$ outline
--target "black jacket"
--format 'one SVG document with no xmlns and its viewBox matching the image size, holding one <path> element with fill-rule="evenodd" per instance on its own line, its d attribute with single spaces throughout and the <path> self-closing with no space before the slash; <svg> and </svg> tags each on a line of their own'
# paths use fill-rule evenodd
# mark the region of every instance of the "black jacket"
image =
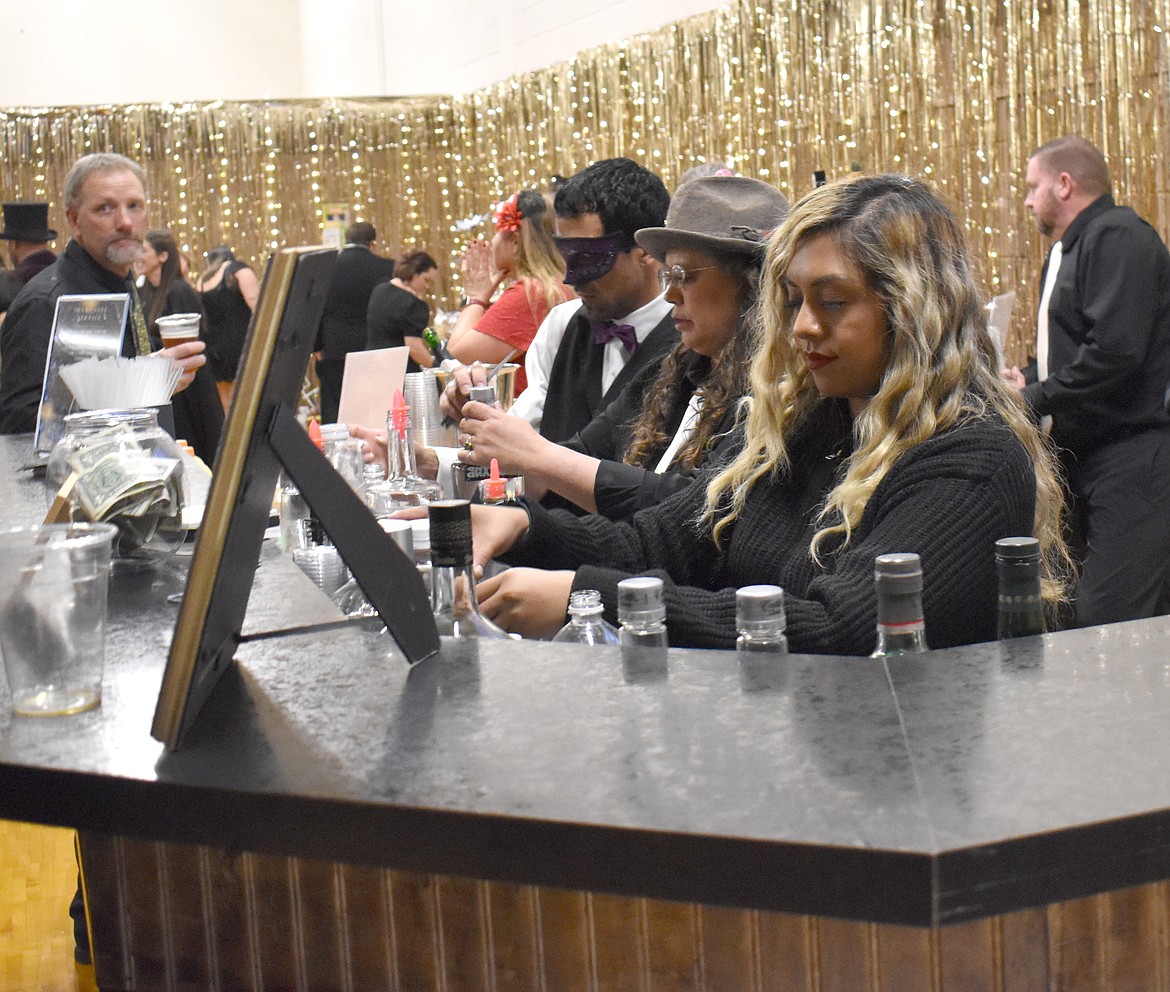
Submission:
<svg viewBox="0 0 1170 992">
<path fill-rule="evenodd" d="M 1170 423 L 1165 407 L 1167 386 L 1170 382 L 1170 255 L 1157 232 L 1129 208 L 1116 206 L 1109 195 L 1101 196 L 1080 213 L 1061 238 L 1063 256 L 1049 305 L 1049 378 L 1026 386 L 1025 397 L 1036 414 L 1053 416 L 1053 440 L 1062 448 L 1082 456 L 1106 441 L 1152 428 L 1166 428 Z"/>
<path fill-rule="evenodd" d="M 323 351 L 323 357 L 328 360 L 344 360 L 346 353 L 365 350 L 367 338 L 367 310 L 374 288 L 380 283 L 388 281 L 394 274 L 394 261 L 376 254 L 363 246 L 351 245 L 340 250 L 332 276 L 319 327 L 316 351 Z"/>
<path fill-rule="evenodd" d="M 600 459 L 594 489 L 597 512 L 613 520 L 623 519 L 643 508 L 657 504 L 690 484 L 695 472 L 673 466 L 662 474 L 653 471 L 667 448 L 664 444 L 649 452 L 645 468 L 626 464 L 624 458 L 633 442 L 633 426 L 640 417 L 645 399 L 661 370 L 659 365 L 651 364 L 644 367 L 613 401 L 565 446 Z M 666 427 L 666 434 L 673 438 L 686 413 L 690 399 L 711 372 L 710 359 L 689 351 L 681 360 L 680 369 L 685 385 L 675 398 Z M 700 459 L 699 467 L 719 460 L 734 447 L 735 406 L 724 415 L 710 446 Z"/>
<path fill-rule="evenodd" d="M 11 305 L 0 331 L 0 433 L 9 434 L 35 431 L 57 299 L 62 295 L 120 293 L 130 293 L 130 281 L 102 267 L 76 242 L 70 241 L 60 257 L 25 284 Z M 122 353 L 131 357 L 135 352 L 134 334 L 125 333 Z"/>
<path fill-rule="evenodd" d="M 582 306 L 570 319 L 550 370 L 547 394 L 539 432 L 550 441 L 563 442 L 584 429 L 594 417 L 601 413 L 642 370 L 651 365 L 657 368 L 668 353 L 678 344 L 679 336 L 673 319 L 668 313 L 640 344 L 603 395 L 601 388 L 601 376 L 606 345 L 596 343 L 587 313 Z"/>
</svg>

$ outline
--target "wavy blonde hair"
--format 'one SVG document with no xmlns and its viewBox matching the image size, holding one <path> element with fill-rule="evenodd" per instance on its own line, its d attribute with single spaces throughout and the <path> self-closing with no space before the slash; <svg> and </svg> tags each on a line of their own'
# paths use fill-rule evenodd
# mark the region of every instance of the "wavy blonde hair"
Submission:
<svg viewBox="0 0 1170 992">
<path fill-rule="evenodd" d="M 553 240 L 554 218 L 551 195 L 531 190 L 519 191 L 517 206 L 522 215 L 518 239 L 517 276 L 524 283 L 526 295 L 534 317 L 553 308 L 573 295 L 564 285 L 565 263 Z"/>
<path fill-rule="evenodd" d="M 763 342 L 751 370 L 752 398 L 746 424 L 745 445 L 738 457 L 709 483 L 705 519 L 712 524 L 716 541 L 742 510 L 750 489 L 759 481 L 790 466 L 788 444 L 796 428 L 822 399 L 793 339 L 795 312 L 786 308 L 785 277 L 795 252 L 811 238 L 830 233 L 865 277 L 883 305 L 889 338 L 887 363 L 876 395 L 854 422 L 854 448 L 843 479 L 825 498 L 809 551 L 815 561 L 823 541 L 836 534 L 847 545 L 874 491 L 902 454 L 965 419 L 991 415 L 1003 419 L 1024 446 L 1034 463 L 1037 493 L 1034 532 L 1042 547 L 1045 599 L 1061 601 L 1070 560 L 1062 536 L 1063 499 L 1055 457 L 1028 416 L 1016 391 L 1001 379 L 962 229 L 944 202 L 924 184 L 899 175 L 862 176 L 820 187 L 800 201 L 771 239 L 765 261 L 761 299 Z"/>
</svg>

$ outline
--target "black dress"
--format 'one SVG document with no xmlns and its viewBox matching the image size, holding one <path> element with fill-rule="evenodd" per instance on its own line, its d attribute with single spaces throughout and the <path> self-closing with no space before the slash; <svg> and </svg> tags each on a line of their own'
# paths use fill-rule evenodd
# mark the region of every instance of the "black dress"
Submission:
<svg viewBox="0 0 1170 992">
<path fill-rule="evenodd" d="M 197 371 L 193 381 L 187 388 L 173 397 L 172 404 L 176 437 L 187 440 L 195 451 L 196 455 L 211 468 L 214 464 L 224 421 L 223 409 L 210 367 L 206 365 Z M 159 316 L 202 311 L 198 293 L 185 281 L 177 279 L 171 283 L 166 300 Z M 144 314 L 150 315 L 156 289 L 147 280 L 140 291 Z M 152 347 L 161 349 L 162 343 L 155 324 L 152 320 L 148 325 Z M 206 318 L 203 322 L 204 329 L 207 323 Z"/>
<path fill-rule="evenodd" d="M 222 280 L 209 291 L 199 293 L 206 318 L 202 336 L 207 346 L 208 365 L 216 382 L 235 382 L 252 313 L 238 286 L 234 274 L 248 267 L 243 261 L 227 262 Z"/>
<path fill-rule="evenodd" d="M 405 346 L 405 336 L 421 337 L 429 322 L 430 312 L 424 301 L 390 282 L 379 284 L 372 292 L 367 312 L 367 350 Z M 421 367 L 412 359 L 408 359 L 407 372 L 419 372 Z"/>
</svg>

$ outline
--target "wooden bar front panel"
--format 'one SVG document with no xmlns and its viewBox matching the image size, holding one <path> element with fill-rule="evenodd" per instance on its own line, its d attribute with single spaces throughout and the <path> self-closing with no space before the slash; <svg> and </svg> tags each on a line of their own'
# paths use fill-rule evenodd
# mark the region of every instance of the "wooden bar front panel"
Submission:
<svg viewBox="0 0 1170 992">
<path fill-rule="evenodd" d="M 422 992 L 1017 992 L 1166 992 L 1170 975 L 1170 884 L 1160 883 L 933 930 L 503 884 L 82 834 L 80 840 L 98 983 L 105 992 L 183 992 L 213 988 L 243 992 Z"/>
</svg>

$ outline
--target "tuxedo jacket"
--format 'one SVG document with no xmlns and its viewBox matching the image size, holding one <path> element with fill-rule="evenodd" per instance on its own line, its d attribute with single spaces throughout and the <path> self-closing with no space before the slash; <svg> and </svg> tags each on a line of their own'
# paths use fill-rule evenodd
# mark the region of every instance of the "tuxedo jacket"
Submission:
<svg viewBox="0 0 1170 992">
<path fill-rule="evenodd" d="M 361 246 L 349 246 L 340 250 L 324 306 L 317 339 L 317 348 L 326 360 L 344 360 L 346 353 L 365 350 L 367 335 L 367 307 L 375 286 L 390 279 L 394 271 L 394 261 L 378 255 Z"/>
<path fill-rule="evenodd" d="M 552 441 L 561 442 L 573 437 L 609 405 L 638 374 L 649 365 L 658 366 L 679 341 L 676 326 L 669 312 L 640 344 L 607 390 L 602 393 L 601 382 L 605 345 L 596 343 L 587 314 L 582 307 L 570 320 L 550 371 L 547 392 L 540 429 L 542 435 Z M 651 376 L 642 381 L 653 381 Z"/>
</svg>

